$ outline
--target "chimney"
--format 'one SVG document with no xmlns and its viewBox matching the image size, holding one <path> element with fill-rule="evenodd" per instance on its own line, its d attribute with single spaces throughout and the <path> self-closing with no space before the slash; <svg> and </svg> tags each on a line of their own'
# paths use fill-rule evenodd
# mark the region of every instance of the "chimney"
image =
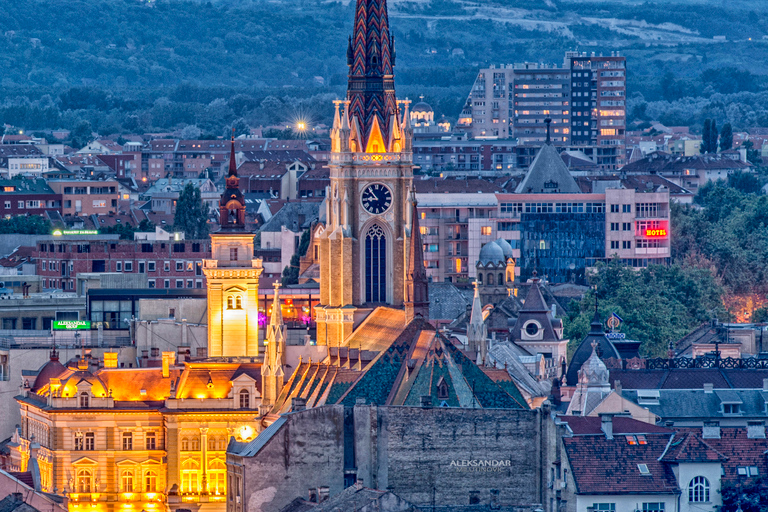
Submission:
<svg viewBox="0 0 768 512">
<path fill-rule="evenodd" d="M 614 389 L 618 395 L 621 395 L 622 393 L 622 385 L 620 380 L 615 380 L 614 385 Z"/>
<path fill-rule="evenodd" d="M 318 489 L 316 488 L 310 488 L 308 491 L 308 501 L 312 503 L 317 503 L 318 501 Z"/>
<path fill-rule="evenodd" d="M 362 490 L 364 487 L 364 483 L 363 479 L 358 478 L 355 482 L 354 486 L 357 491 Z"/>
<path fill-rule="evenodd" d="M 169 378 L 170 374 L 170 366 L 175 363 L 176 354 L 172 351 L 162 351 L 162 378 Z"/>
<path fill-rule="evenodd" d="M 301 411 L 306 409 L 306 399 L 298 397 L 293 397 L 292 400 L 291 406 L 291 410 L 292 412 L 297 411 Z"/>
<path fill-rule="evenodd" d="M 324 486 L 322 487 L 318 487 L 318 503 L 322 503 L 328 500 L 330 492 L 329 488 L 328 486 Z"/>
<path fill-rule="evenodd" d="M 611 440 L 613 439 L 613 425 L 612 423 L 613 415 L 609 413 L 600 413 L 599 415 L 601 419 L 601 430 L 605 433 L 606 439 Z"/>
<path fill-rule="evenodd" d="M 713 383 L 705 383 L 704 382 L 703 387 L 705 393 L 709 394 L 713 393 Z"/>
</svg>

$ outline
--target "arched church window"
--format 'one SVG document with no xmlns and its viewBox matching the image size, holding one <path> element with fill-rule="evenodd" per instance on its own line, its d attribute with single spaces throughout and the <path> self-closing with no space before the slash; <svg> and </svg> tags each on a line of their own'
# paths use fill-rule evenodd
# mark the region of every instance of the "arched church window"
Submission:
<svg viewBox="0 0 768 512">
<path fill-rule="evenodd" d="M 92 492 L 93 486 L 93 472 L 89 469 L 78 469 L 77 472 L 76 487 L 77 485 L 77 492 L 82 493 L 88 493 Z"/>
<path fill-rule="evenodd" d="M 386 302 L 386 274 L 387 270 L 386 265 L 386 235 L 381 226 L 374 224 L 369 229 L 365 237 L 365 294 L 366 302 Z"/>
<path fill-rule="evenodd" d="M 449 395 L 449 391 L 447 383 L 441 378 L 439 384 L 438 382 L 437 391 L 437 395 L 438 399 L 447 399 Z"/>
<path fill-rule="evenodd" d="M 188 451 L 189 449 L 189 439 L 185 437 L 183 437 L 181 441 L 181 450 L 184 451 Z"/>
<path fill-rule="evenodd" d="M 487 276 L 487 285 L 491 286 L 494 285 L 494 277 L 492 273 L 490 271 Z"/>
<path fill-rule="evenodd" d="M 499 273 L 498 276 L 498 282 L 497 280 L 498 285 L 500 285 L 504 284 L 504 275 L 503 273 Z"/>
<path fill-rule="evenodd" d="M 478 284 L 482 285 L 483 283 L 483 275 L 482 273 L 478 273 L 477 280 L 478 280 Z"/>
<path fill-rule="evenodd" d="M 242 309 L 242 296 L 233 294 L 227 296 L 227 309 Z"/>
<path fill-rule="evenodd" d="M 242 296 L 238 295 L 236 296 L 235 297 L 235 309 L 242 309 Z"/>
</svg>

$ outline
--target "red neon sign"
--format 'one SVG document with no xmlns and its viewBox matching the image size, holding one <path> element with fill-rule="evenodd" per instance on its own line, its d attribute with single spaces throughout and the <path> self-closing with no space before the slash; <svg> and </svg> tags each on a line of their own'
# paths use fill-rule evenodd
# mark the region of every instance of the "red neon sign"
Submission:
<svg viewBox="0 0 768 512">
<path fill-rule="evenodd" d="M 650 229 L 646 229 L 645 234 L 646 237 L 663 237 L 667 236 L 667 230 L 665 229 L 660 228 L 652 229 L 648 228 Z"/>
</svg>

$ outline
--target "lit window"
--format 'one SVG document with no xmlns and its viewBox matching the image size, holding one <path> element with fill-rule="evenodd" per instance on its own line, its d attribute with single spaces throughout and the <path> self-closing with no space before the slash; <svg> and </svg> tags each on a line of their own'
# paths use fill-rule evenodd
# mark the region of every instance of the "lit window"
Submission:
<svg viewBox="0 0 768 512">
<path fill-rule="evenodd" d="M 157 473 L 154 471 L 146 471 L 144 481 L 145 485 L 144 490 L 146 492 L 157 492 Z"/>
<path fill-rule="evenodd" d="M 491 226 L 482 226 L 481 229 L 481 234 L 484 235 L 490 236 L 492 233 L 492 231 Z"/>
<path fill-rule="evenodd" d="M 122 449 L 125 450 L 132 450 L 132 444 L 133 438 L 132 433 L 127 432 L 122 434 Z"/>
<path fill-rule="evenodd" d="M 80 408 L 88 408 L 89 406 L 89 396 L 87 392 L 82 392 L 80 395 L 79 400 Z"/>
<path fill-rule="evenodd" d="M 121 472 L 121 492 L 133 492 L 133 471 L 129 470 L 125 470 Z"/>
<path fill-rule="evenodd" d="M 460 258 L 457 258 L 455 261 L 455 265 L 456 273 L 461 273 L 462 267 L 462 263 Z"/>
<path fill-rule="evenodd" d="M 92 492 L 93 488 L 93 475 L 92 470 L 88 469 L 78 469 L 77 472 L 77 483 L 76 481 L 77 492 L 84 493 L 88 493 Z"/>
</svg>

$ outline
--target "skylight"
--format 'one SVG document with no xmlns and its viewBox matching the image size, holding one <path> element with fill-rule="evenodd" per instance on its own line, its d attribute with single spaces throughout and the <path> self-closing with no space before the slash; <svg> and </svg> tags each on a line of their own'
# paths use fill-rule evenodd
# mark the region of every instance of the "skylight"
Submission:
<svg viewBox="0 0 768 512">
<path fill-rule="evenodd" d="M 642 475 L 650 475 L 650 472 L 648 468 L 647 464 L 639 464 L 637 465 L 639 470 Z"/>
</svg>

